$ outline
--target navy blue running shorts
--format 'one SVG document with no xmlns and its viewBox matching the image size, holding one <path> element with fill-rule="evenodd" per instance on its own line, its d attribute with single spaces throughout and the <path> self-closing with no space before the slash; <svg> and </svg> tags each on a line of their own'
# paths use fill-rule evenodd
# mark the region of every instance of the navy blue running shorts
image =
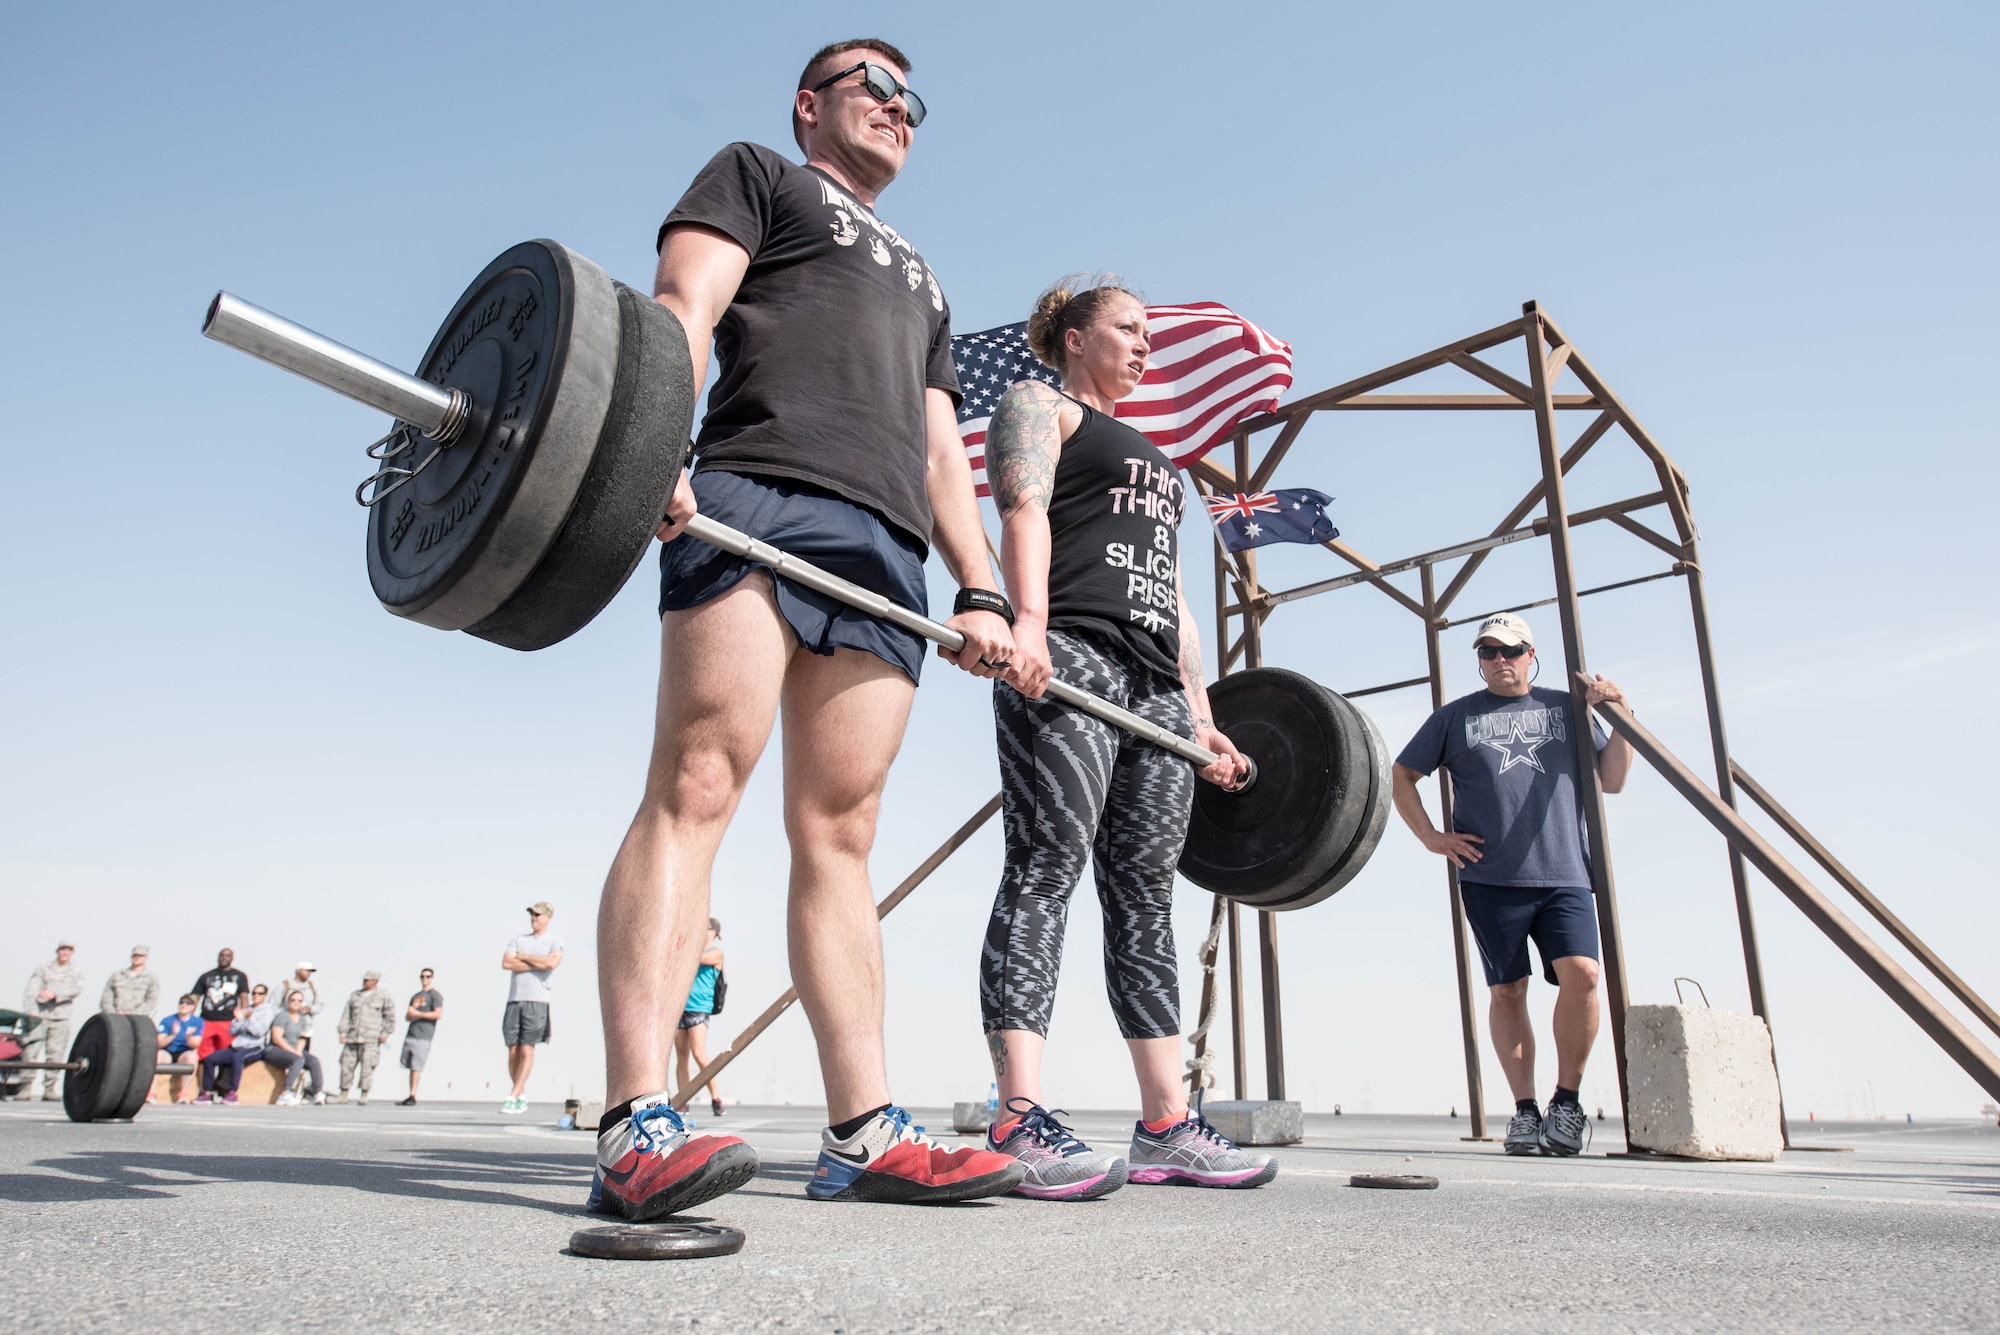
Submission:
<svg viewBox="0 0 2000 1335">
<path fill-rule="evenodd" d="M 692 480 L 699 512 L 928 616 L 928 601 L 922 546 L 868 510 L 813 487 L 778 478 L 737 474 L 716 469 L 696 473 Z M 827 657 L 841 647 L 873 653 L 917 682 L 928 645 L 920 636 L 774 575 L 777 605 L 803 648 Z M 715 598 L 739 583 L 754 568 L 770 569 L 695 539 L 685 537 L 662 546 L 660 611 L 685 610 Z"/>
<path fill-rule="evenodd" d="M 1586 887 L 1502 887 L 1461 881 L 1464 909 L 1479 949 L 1487 983 L 1496 986 L 1528 977 L 1532 969 L 1526 942 L 1532 937 L 1543 963 L 1543 975 L 1550 984 L 1558 983 L 1551 961 L 1569 956 L 1599 957 L 1598 934 L 1592 891 Z"/>
</svg>

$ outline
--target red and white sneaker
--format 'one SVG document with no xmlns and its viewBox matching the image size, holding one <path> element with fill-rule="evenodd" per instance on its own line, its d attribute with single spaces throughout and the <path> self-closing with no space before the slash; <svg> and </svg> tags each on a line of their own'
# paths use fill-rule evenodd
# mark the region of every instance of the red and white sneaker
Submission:
<svg viewBox="0 0 2000 1335">
<path fill-rule="evenodd" d="M 947 1149 L 928 1138 L 906 1110 L 892 1104 L 845 1140 L 835 1140 L 830 1127 L 822 1132 L 822 1150 L 806 1192 L 811 1199 L 909 1203 L 945 1203 L 1005 1194 L 1020 1183 L 1028 1170 L 1020 1160 L 982 1148 Z"/>
<path fill-rule="evenodd" d="M 746 1184 L 758 1174 L 758 1155 L 736 1136 L 692 1135 L 690 1123 L 670 1106 L 671 1092 L 663 1091 L 634 1101 L 630 1117 L 600 1131 L 595 1171 L 587 1208 L 640 1223 L 685 1211 Z"/>
</svg>

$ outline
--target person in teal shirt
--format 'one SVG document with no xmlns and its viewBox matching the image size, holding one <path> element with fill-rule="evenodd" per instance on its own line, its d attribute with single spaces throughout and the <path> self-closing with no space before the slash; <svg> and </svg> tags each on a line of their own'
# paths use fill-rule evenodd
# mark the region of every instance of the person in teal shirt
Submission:
<svg viewBox="0 0 2000 1335">
<path fill-rule="evenodd" d="M 724 961 L 719 920 L 711 916 L 706 944 L 675 1036 L 676 1088 L 684 1088 L 690 1077 L 690 1057 L 696 1074 L 707 1065 L 707 1026 L 716 1006 L 716 990 Z M 717 1084 L 713 1080 L 707 1086 L 713 1115 L 722 1116 L 723 1101 Z"/>
</svg>

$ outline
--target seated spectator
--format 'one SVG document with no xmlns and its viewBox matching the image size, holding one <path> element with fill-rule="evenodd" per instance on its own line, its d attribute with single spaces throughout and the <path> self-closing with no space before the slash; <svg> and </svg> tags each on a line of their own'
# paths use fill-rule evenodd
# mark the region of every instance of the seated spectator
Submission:
<svg viewBox="0 0 2000 1335">
<path fill-rule="evenodd" d="M 179 997 L 175 1014 L 158 1021 L 158 1060 L 160 1064 L 194 1064 L 204 1025 L 196 1010 L 200 999 L 191 993 Z M 194 1103 L 194 1083 L 190 1081 L 183 1084 L 177 1103 L 190 1104 Z M 154 1096 L 149 1092 L 147 1102 L 156 1102 Z"/>
<path fill-rule="evenodd" d="M 261 1060 L 283 1069 L 280 1085 L 283 1092 L 275 1102 L 287 1106 L 305 1102 L 323 1105 L 325 1101 L 321 1063 L 304 1047 L 304 1029 L 307 1018 L 304 1009 L 305 994 L 299 990 L 291 990 L 286 993 L 285 1009 L 275 1015 L 269 1029 Z M 294 1087 L 303 1069 L 307 1082 L 302 1094 Z"/>
<path fill-rule="evenodd" d="M 238 1101 L 237 1091 L 245 1065 L 261 1060 L 274 1016 L 268 1001 L 268 989 L 263 985 L 256 985 L 247 998 L 239 1000 L 231 1021 L 231 1046 L 213 1052 L 201 1062 L 202 1091 L 196 1098 L 196 1103 L 212 1103 L 224 1067 L 230 1070 L 229 1084 L 222 1091 L 222 1103 L 233 1104 Z"/>
</svg>

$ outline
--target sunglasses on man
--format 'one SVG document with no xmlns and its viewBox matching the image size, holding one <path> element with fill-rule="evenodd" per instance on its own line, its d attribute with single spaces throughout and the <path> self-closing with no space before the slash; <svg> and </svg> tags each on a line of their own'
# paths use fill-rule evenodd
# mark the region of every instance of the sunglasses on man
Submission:
<svg viewBox="0 0 2000 1335">
<path fill-rule="evenodd" d="M 886 104 L 899 95 L 903 97 L 906 109 L 906 122 L 912 129 L 920 126 L 927 114 L 925 105 L 920 97 L 901 83 L 883 67 L 872 62 L 861 62 L 847 68 L 814 85 L 809 91 L 816 93 L 836 84 L 841 80 L 858 71 L 863 73 L 862 87 L 879 102 Z"/>
<path fill-rule="evenodd" d="M 1532 646 L 1525 644 L 1505 645 L 1480 645 L 1476 647 L 1477 656 L 1482 660 L 1489 661 L 1502 657 L 1512 661 L 1520 658 L 1531 650 Z"/>
</svg>

